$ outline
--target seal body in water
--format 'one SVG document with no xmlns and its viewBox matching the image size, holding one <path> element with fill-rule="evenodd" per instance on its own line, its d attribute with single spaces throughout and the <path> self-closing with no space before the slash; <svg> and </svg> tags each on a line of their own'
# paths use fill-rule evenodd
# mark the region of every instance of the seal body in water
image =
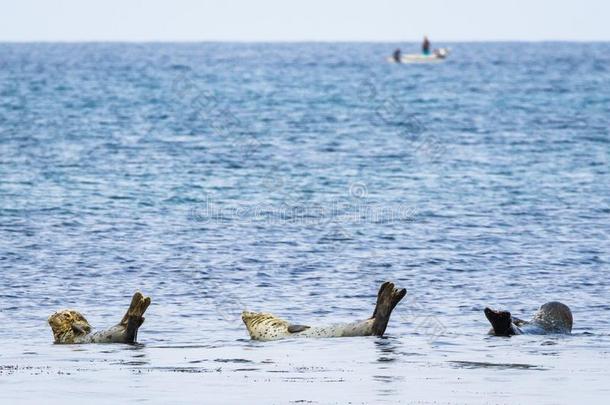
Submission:
<svg viewBox="0 0 610 405">
<path fill-rule="evenodd" d="M 570 309 L 567 305 L 554 301 L 543 304 L 530 321 L 526 321 L 513 317 L 510 312 L 493 310 L 489 308 L 485 308 L 484 312 L 492 327 L 489 333 L 498 336 L 508 336 L 522 334 L 546 334 L 550 333 L 567 334 L 571 333 L 573 322 L 573 317 Z"/>
<path fill-rule="evenodd" d="M 138 329 L 144 321 L 143 315 L 150 304 L 151 301 L 149 297 L 144 297 L 141 293 L 137 292 L 133 295 L 130 306 L 120 322 L 116 325 L 106 330 L 92 333 L 92 329 L 85 317 L 77 311 L 68 309 L 59 311 L 55 313 L 48 318 L 48 322 L 52 329 L 55 343 L 69 344 L 84 343 L 132 343 L 136 341 Z"/>
<path fill-rule="evenodd" d="M 380 288 L 375 309 L 371 318 L 350 323 L 316 327 L 292 324 L 271 314 L 243 311 L 242 317 L 250 336 L 254 340 L 268 341 L 292 337 L 341 337 L 383 335 L 386 329 L 392 311 L 398 303 L 406 294 L 406 289 L 396 289 L 393 283 L 385 282 Z"/>
</svg>

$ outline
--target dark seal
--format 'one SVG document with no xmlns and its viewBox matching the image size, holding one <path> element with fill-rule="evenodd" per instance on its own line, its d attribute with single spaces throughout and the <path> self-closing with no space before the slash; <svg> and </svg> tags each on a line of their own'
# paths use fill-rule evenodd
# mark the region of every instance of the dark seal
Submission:
<svg viewBox="0 0 610 405">
<path fill-rule="evenodd" d="M 498 336 L 508 336 L 522 334 L 547 334 L 552 333 L 563 334 L 567 334 L 571 333 L 573 322 L 573 317 L 570 308 L 561 302 L 554 301 L 543 304 L 529 322 L 515 317 L 508 311 L 493 310 L 489 308 L 485 308 L 484 312 L 492 327 L 489 333 Z"/>
</svg>

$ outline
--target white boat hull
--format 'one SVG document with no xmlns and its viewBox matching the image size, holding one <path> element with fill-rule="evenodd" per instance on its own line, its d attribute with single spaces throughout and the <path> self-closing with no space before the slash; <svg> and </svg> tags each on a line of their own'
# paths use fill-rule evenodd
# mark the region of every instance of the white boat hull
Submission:
<svg viewBox="0 0 610 405">
<path fill-rule="evenodd" d="M 400 63 L 405 63 L 409 64 L 418 63 L 436 63 L 443 62 L 446 58 L 448 54 L 448 49 L 441 48 L 433 53 L 427 55 L 423 54 L 408 54 L 402 55 L 400 59 Z M 387 61 L 391 63 L 398 63 L 392 56 L 387 57 Z"/>
</svg>

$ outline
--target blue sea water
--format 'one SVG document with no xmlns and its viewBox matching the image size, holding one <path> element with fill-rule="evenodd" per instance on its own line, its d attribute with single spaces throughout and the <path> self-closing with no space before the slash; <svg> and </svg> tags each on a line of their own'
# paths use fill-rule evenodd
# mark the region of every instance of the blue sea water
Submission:
<svg viewBox="0 0 610 405">
<path fill-rule="evenodd" d="M 232 403 L 605 403 L 610 392 L 610 133 L 610 43 L 454 43 L 446 63 L 398 66 L 384 60 L 398 44 L 119 44 L 31 44 L 0 44 L 0 400 L 5 403 L 65 400 Z M 321 324 L 365 318 L 372 314 L 378 285 L 390 279 L 409 292 L 393 315 L 384 340 L 375 337 L 259 343 L 250 341 L 239 316 L 242 309 L 268 311 L 298 323 Z M 154 299 L 139 334 L 140 345 L 54 346 L 46 316 L 63 307 L 79 308 L 96 327 L 117 323 L 137 288 Z M 576 323 L 572 336 L 489 337 L 483 307 L 505 308 L 526 319 L 544 302 L 557 299 L 571 306 Z"/>
</svg>

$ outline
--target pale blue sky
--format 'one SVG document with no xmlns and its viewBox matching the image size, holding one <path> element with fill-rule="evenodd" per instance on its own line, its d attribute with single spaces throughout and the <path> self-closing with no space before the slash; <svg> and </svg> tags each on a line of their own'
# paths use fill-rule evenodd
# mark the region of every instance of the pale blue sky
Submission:
<svg viewBox="0 0 610 405">
<path fill-rule="evenodd" d="M 393 41 L 419 40 L 425 32 L 435 41 L 492 40 L 610 40 L 610 0 L 375 0 L 257 0 L 96 0 L 0 0 L 0 41 L 199 41 L 203 40 L 256 41 Z"/>
</svg>

